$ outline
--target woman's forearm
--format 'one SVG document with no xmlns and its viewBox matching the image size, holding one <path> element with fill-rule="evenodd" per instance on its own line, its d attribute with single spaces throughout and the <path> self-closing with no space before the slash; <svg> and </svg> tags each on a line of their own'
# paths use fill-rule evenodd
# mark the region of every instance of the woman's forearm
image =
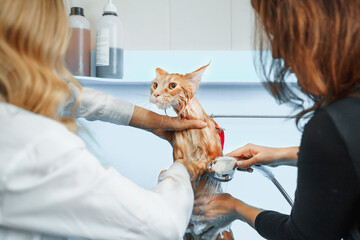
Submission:
<svg viewBox="0 0 360 240">
<path fill-rule="evenodd" d="M 166 125 L 170 125 L 169 121 L 170 121 L 171 118 L 157 114 L 153 112 L 138 106 L 135 106 L 134 112 L 129 124 L 131 126 L 144 129 L 154 129 L 161 128 Z"/>
<path fill-rule="evenodd" d="M 135 106 L 133 114 L 129 124 L 131 126 L 139 128 L 152 130 L 154 129 L 177 130 L 183 130 L 193 128 L 198 129 L 206 127 L 206 123 L 199 120 L 179 120 L 179 119 L 158 114 L 138 106 Z"/>
<path fill-rule="evenodd" d="M 240 200 L 236 199 L 234 199 L 235 201 L 235 210 L 238 216 L 238 219 L 248 223 L 251 227 L 255 228 L 255 223 L 256 217 L 264 210 L 257 208 L 253 207 L 249 205 L 248 205 Z"/>
<path fill-rule="evenodd" d="M 131 119 L 129 125 L 134 127 L 151 130 L 156 129 L 178 130 L 179 129 L 181 130 L 185 128 L 183 123 L 185 123 L 185 121 L 179 121 L 178 119 L 170 117 L 164 115 L 160 115 L 156 113 L 141 107 L 135 105 L 134 111 Z"/>
<path fill-rule="evenodd" d="M 278 149 L 280 153 L 280 157 L 278 161 L 280 166 L 281 165 L 296 166 L 297 166 L 297 161 L 298 157 L 299 147 L 297 146 L 293 147 L 281 148 Z"/>
</svg>

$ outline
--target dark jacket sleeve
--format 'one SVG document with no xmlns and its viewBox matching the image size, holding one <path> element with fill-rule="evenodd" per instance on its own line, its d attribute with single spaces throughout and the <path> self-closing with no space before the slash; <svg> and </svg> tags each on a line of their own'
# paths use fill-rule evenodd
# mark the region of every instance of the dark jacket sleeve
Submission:
<svg viewBox="0 0 360 240">
<path fill-rule="evenodd" d="M 339 239 L 347 233 L 354 220 L 354 213 L 357 208 L 359 197 L 359 186 L 354 168 L 344 143 L 326 110 L 318 110 L 313 117 L 305 127 L 299 151 L 297 189 L 295 195 L 295 202 L 290 216 L 285 215 L 275 212 L 265 211 L 258 215 L 255 222 L 255 228 L 261 235 L 267 239 L 284 239 L 288 240 L 293 239 L 326 240 Z"/>
</svg>

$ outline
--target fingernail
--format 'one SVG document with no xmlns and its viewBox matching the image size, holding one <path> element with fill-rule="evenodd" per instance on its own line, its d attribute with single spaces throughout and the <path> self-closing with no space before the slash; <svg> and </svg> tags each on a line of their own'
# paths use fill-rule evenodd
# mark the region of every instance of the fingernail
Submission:
<svg viewBox="0 0 360 240">
<path fill-rule="evenodd" d="M 206 127 L 207 125 L 207 123 L 205 122 L 201 122 L 200 126 L 202 127 Z"/>
<path fill-rule="evenodd" d="M 243 162 L 239 161 L 235 164 L 237 164 L 237 166 L 242 166 L 243 164 Z"/>
</svg>

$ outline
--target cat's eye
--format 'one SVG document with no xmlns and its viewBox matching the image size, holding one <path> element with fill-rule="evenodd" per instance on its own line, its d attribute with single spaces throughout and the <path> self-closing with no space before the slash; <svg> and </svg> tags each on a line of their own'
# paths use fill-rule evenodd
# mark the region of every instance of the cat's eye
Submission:
<svg viewBox="0 0 360 240">
<path fill-rule="evenodd" d="M 155 89 L 159 86 L 158 85 L 155 81 L 153 84 L 153 88 Z"/>
<path fill-rule="evenodd" d="M 176 83 L 170 83 L 169 86 L 169 87 L 172 91 L 177 85 Z"/>
</svg>

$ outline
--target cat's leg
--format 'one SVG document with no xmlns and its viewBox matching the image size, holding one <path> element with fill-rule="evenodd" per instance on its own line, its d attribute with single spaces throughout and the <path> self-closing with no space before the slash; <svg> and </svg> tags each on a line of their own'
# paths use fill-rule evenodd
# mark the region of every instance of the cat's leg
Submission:
<svg viewBox="0 0 360 240">
<path fill-rule="evenodd" d="M 178 140 L 183 138 L 178 137 L 174 137 L 173 150 L 173 157 L 174 161 L 178 159 L 184 159 L 185 157 L 185 153 L 188 152 L 189 152 L 189 144 L 185 143 L 181 141 Z M 177 136 L 180 134 L 176 132 L 174 133 L 175 135 L 173 136 Z"/>
<path fill-rule="evenodd" d="M 189 162 L 183 159 L 176 159 L 175 161 L 184 165 L 184 166 L 187 170 L 190 176 L 190 179 L 193 184 L 194 182 L 198 177 L 195 172 L 194 169 Z"/>
<path fill-rule="evenodd" d="M 197 181 L 198 179 L 198 178 L 204 174 L 205 174 L 207 167 L 207 162 L 202 160 L 197 160 L 199 161 L 191 162 L 189 163 L 189 167 L 191 170 L 193 174 L 196 178 Z"/>
<path fill-rule="evenodd" d="M 176 162 L 179 162 L 183 164 L 187 170 L 190 176 L 191 180 L 191 182 L 194 182 L 200 179 L 198 178 L 203 175 L 206 171 L 207 166 L 206 162 L 200 160 L 195 162 L 191 162 L 187 161 L 184 159 L 176 159 Z"/>
</svg>

